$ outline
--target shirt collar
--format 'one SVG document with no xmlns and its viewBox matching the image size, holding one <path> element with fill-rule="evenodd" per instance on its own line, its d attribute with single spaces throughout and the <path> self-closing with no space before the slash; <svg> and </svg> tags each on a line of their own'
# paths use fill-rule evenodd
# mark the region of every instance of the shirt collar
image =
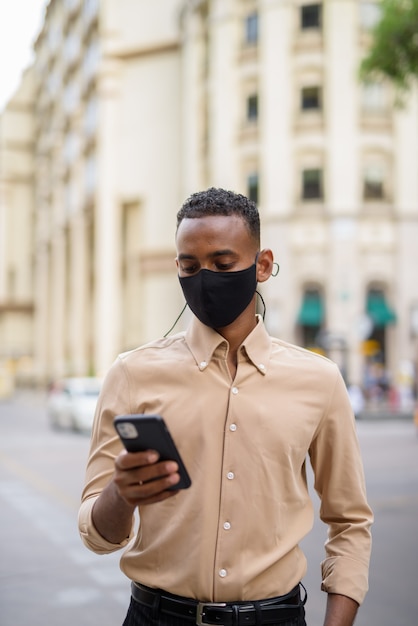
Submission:
<svg viewBox="0 0 418 626">
<path fill-rule="evenodd" d="M 218 333 L 213 329 L 203 324 L 194 316 L 193 317 L 186 332 L 186 342 L 200 370 L 204 371 L 213 357 L 215 350 L 223 344 L 226 354 L 228 346 L 228 342 Z M 241 346 L 239 352 L 245 352 L 249 359 L 258 370 L 264 375 L 267 371 L 271 350 L 271 341 L 260 315 L 257 315 L 257 325 L 250 334 L 246 337 Z"/>
</svg>

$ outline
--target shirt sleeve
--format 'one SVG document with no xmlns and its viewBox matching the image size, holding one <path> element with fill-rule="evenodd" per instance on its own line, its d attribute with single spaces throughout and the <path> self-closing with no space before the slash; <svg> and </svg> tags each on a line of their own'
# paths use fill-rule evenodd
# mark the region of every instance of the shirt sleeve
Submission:
<svg viewBox="0 0 418 626">
<path fill-rule="evenodd" d="M 134 533 L 134 516 L 130 534 L 121 544 L 112 544 L 99 534 L 93 523 L 92 512 L 95 502 L 110 481 L 113 475 L 115 458 L 121 451 L 123 447 L 117 435 L 113 425 L 114 416 L 131 413 L 128 378 L 122 360 L 118 358 L 109 371 L 104 381 L 98 401 L 92 431 L 90 449 L 86 471 L 85 484 L 82 495 L 82 501 L 79 511 L 78 522 L 80 535 L 85 545 L 94 552 L 101 554 L 113 552 L 127 545 Z"/>
<path fill-rule="evenodd" d="M 80 507 L 78 519 L 80 536 L 83 542 L 89 549 L 98 554 L 109 554 L 127 546 L 133 536 L 133 526 L 129 536 L 123 542 L 116 544 L 111 543 L 101 536 L 95 527 L 92 518 L 92 512 L 94 504 L 98 496 L 83 501 Z"/>
<path fill-rule="evenodd" d="M 371 535 L 370 528 L 373 521 L 373 515 L 367 501 L 363 467 L 355 425 L 355 420 L 345 385 L 336 365 L 336 371 L 334 388 L 327 408 L 319 425 L 310 450 L 310 456 L 315 478 L 315 488 L 321 500 L 320 515 L 322 521 L 328 525 L 328 538 L 325 545 L 326 557 L 322 564 L 322 589 L 327 592 L 340 594 L 350 597 L 361 605 L 368 589 L 368 575 L 371 546 Z"/>
</svg>

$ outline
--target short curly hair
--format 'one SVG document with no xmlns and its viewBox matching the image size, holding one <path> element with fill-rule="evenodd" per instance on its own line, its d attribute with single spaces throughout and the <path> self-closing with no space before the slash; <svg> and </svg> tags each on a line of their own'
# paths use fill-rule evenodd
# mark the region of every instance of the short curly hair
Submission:
<svg viewBox="0 0 418 626">
<path fill-rule="evenodd" d="M 252 236 L 258 244 L 260 240 L 260 220 L 257 205 L 251 200 L 244 195 L 220 188 L 212 187 L 206 190 L 193 193 L 185 202 L 177 214 L 177 230 L 184 218 L 195 218 L 218 215 L 227 216 L 236 215 L 242 218 Z"/>
</svg>

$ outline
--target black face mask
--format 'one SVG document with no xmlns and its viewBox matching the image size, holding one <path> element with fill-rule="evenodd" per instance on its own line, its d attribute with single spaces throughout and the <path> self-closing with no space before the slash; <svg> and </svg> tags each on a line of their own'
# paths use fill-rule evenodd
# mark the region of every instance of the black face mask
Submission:
<svg viewBox="0 0 418 626">
<path fill-rule="evenodd" d="M 232 323 L 246 308 L 250 303 L 257 288 L 256 269 L 256 263 L 243 270 L 231 272 L 219 272 L 203 269 L 191 276 L 178 277 L 187 303 L 191 310 L 202 323 L 212 328 L 222 328 Z"/>
</svg>

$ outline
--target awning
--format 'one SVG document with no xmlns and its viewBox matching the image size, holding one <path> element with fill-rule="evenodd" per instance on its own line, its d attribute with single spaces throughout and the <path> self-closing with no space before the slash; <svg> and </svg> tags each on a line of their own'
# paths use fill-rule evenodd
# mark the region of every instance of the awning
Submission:
<svg viewBox="0 0 418 626">
<path fill-rule="evenodd" d="M 298 324 L 302 326 L 320 326 L 323 320 L 324 314 L 324 309 L 322 299 L 319 293 L 315 292 L 305 292 L 298 316 Z"/>
<path fill-rule="evenodd" d="M 383 293 L 369 293 L 367 299 L 367 312 L 372 320 L 375 327 L 383 327 L 389 324 L 395 323 L 397 318 L 395 313 L 387 303 Z"/>
</svg>

